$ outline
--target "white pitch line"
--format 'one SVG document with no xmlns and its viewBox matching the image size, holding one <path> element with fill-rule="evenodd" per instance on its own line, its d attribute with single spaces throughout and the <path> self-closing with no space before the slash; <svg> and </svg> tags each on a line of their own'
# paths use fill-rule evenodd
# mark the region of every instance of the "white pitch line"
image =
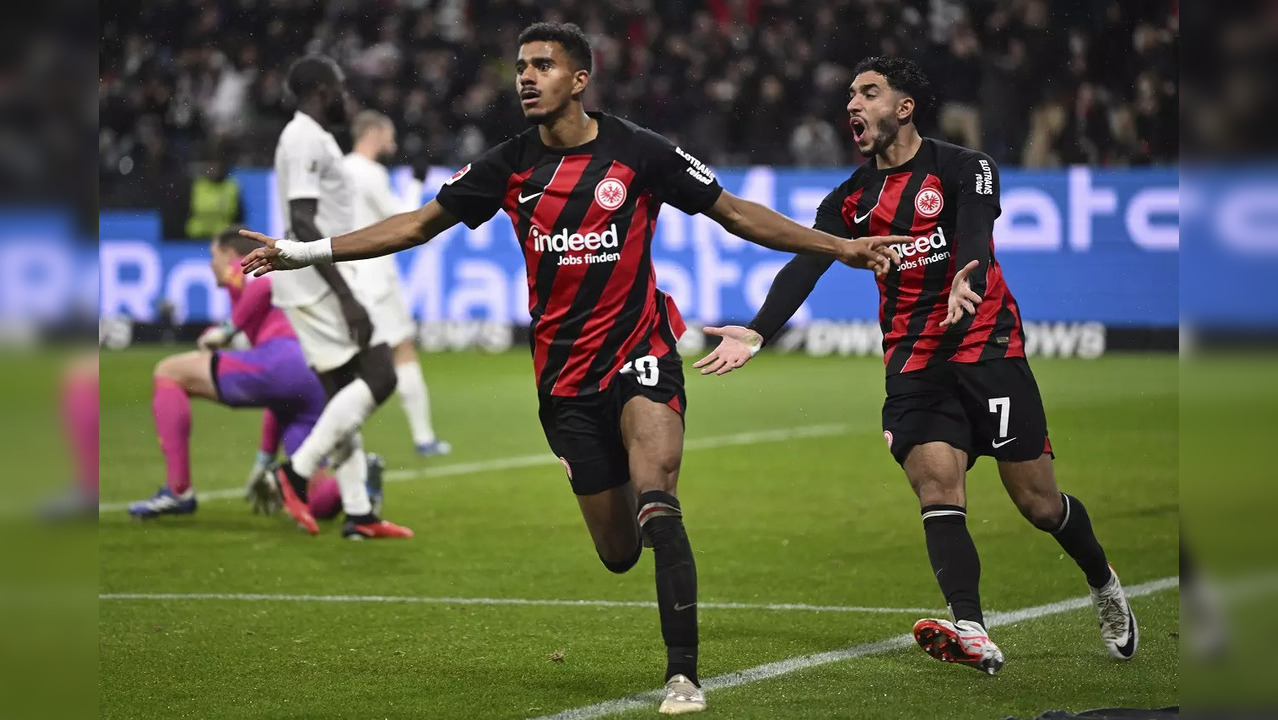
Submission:
<svg viewBox="0 0 1278 720">
<path fill-rule="evenodd" d="M 791 658 L 709 678 L 703 681 L 703 689 L 710 691 L 734 687 L 840 661 L 884 653 L 915 645 L 912 635 L 906 634 L 839 650 Z M 653 690 L 540 717 L 535 720 L 587 720 L 637 709 L 649 709 L 660 700 L 662 690 Z M 1091 606 L 1090 597 L 1081 597 L 1008 612 L 994 612 L 986 615 L 987 627 L 1001 626 L 1044 617 Z M 1128 597 L 1140 597 L 1178 586 L 1178 577 L 1173 576 L 1125 588 Z"/>
<path fill-rule="evenodd" d="M 574 600 L 566 599 L 472 598 L 397 596 L 255 594 L 257 593 L 100 593 L 97 599 L 113 601 L 174 601 L 197 600 L 260 602 L 387 603 L 459 605 L 614 607 L 656 609 L 656 603 L 649 601 Z M 826 606 L 788 603 L 766 604 L 701 602 L 698 607 L 702 609 L 827 612 L 877 614 L 923 614 L 942 612 L 934 608 L 898 608 L 847 606 Z"/>
<path fill-rule="evenodd" d="M 415 469 L 388 470 L 384 475 L 385 482 L 400 482 L 421 479 L 485 473 L 513 469 L 560 465 L 558 458 L 548 452 L 531 455 L 517 456 Z M 757 431 L 685 440 L 684 451 L 711 449 L 760 443 L 782 442 L 796 439 L 834 436 L 844 434 L 848 429 L 846 425 L 836 424 L 803 426 L 794 428 Z M 224 488 L 198 492 L 197 497 L 201 501 L 243 498 L 244 488 Z M 127 510 L 129 503 L 125 502 L 99 504 L 99 513 L 117 512 Z"/>
</svg>

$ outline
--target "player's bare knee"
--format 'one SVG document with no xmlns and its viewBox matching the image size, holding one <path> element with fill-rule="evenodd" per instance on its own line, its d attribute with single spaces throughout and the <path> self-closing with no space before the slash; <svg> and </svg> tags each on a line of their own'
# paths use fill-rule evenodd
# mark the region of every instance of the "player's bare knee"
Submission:
<svg viewBox="0 0 1278 720">
<path fill-rule="evenodd" d="M 154 379 L 168 381 L 176 384 L 189 392 L 193 390 L 199 386 L 199 372 L 202 368 L 197 364 L 198 359 L 189 354 L 176 355 L 165 358 L 158 363 L 153 372 Z"/>
<path fill-rule="evenodd" d="M 681 457 L 679 453 L 671 452 L 659 457 L 655 460 L 652 472 L 661 478 L 666 490 L 671 491 L 677 484 L 681 468 Z"/>
<path fill-rule="evenodd" d="M 596 542 L 597 553 L 603 565 L 611 572 L 615 574 L 624 574 L 634 567 L 640 558 L 642 550 L 642 544 L 637 535 L 628 539 L 616 538 L 610 538 L 602 544 Z"/>
<path fill-rule="evenodd" d="M 965 505 L 962 487 L 962 478 L 958 476 L 951 476 L 947 473 L 927 471 L 909 475 L 909 480 L 922 506 L 938 504 L 955 505 Z"/>
<path fill-rule="evenodd" d="M 169 356 L 159 361 L 153 369 L 153 379 L 163 379 L 175 381 L 180 381 L 181 377 L 180 372 L 180 364 L 177 360 L 177 356 Z"/>
<path fill-rule="evenodd" d="M 673 494 L 676 489 L 681 467 L 681 454 L 676 451 L 661 451 L 640 446 L 630 450 L 630 474 L 636 493 L 640 494 L 650 491 L 660 491 Z"/>
<path fill-rule="evenodd" d="M 1021 513 L 1029 522 L 1037 528 L 1048 532 L 1053 531 L 1060 525 L 1063 508 L 1059 492 L 1054 492 L 1050 494 L 1034 492 L 1027 492 L 1013 497 L 1014 502 Z"/>
<path fill-rule="evenodd" d="M 676 464 L 672 466 L 668 465 L 651 466 L 631 469 L 631 477 L 636 491 L 640 494 L 651 491 L 659 491 L 672 494 L 676 492 L 679 478 L 679 468 Z"/>
<path fill-rule="evenodd" d="M 916 488 L 916 493 L 922 508 L 931 505 L 948 505 L 965 506 L 965 499 L 962 492 L 957 489 L 940 485 L 929 485 Z"/>
</svg>

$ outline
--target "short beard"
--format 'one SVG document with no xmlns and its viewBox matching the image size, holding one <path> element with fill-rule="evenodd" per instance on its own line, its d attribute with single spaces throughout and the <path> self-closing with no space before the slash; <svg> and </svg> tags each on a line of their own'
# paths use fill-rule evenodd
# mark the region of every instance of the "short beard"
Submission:
<svg viewBox="0 0 1278 720">
<path fill-rule="evenodd" d="M 895 141 L 899 133 L 900 125 L 894 121 L 892 117 L 885 117 L 878 122 L 876 128 L 879 136 L 877 140 L 871 145 L 869 149 L 860 151 L 863 157 L 869 158 L 874 157 L 880 154 Z"/>
</svg>

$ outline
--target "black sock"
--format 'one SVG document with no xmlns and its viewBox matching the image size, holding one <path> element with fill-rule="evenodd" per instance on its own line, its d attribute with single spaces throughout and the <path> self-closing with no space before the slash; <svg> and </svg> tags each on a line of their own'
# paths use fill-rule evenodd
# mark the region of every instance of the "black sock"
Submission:
<svg viewBox="0 0 1278 720">
<path fill-rule="evenodd" d="M 680 673 L 697 685 L 697 654 L 698 646 L 696 569 L 694 559 L 683 523 L 680 506 L 676 498 L 665 492 L 649 491 L 640 495 L 638 517 L 642 533 L 651 542 L 654 557 L 657 598 L 663 638 L 667 648 L 668 661 L 666 679 Z"/>
<path fill-rule="evenodd" d="M 966 525 L 966 508 L 954 505 L 931 505 L 921 508 L 929 558 L 937 581 L 956 621 L 969 620 L 984 625 L 979 593 L 980 565 L 979 556 Z"/>
<path fill-rule="evenodd" d="M 1105 553 L 1095 536 L 1088 513 L 1081 501 L 1070 495 L 1062 493 L 1063 516 L 1060 524 L 1052 534 L 1055 539 L 1085 573 L 1088 584 L 1094 588 L 1100 588 L 1110 581 L 1111 573 Z"/>
<path fill-rule="evenodd" d="M 283 463 L 280 467 L 293 491 L 303 503 L 307 502 L 308 497 L 307 492 L 308 484 L 308 480 L 295 471 L 290 460 Z"/>
<path fill-rule="evenodd" d="M 363 515 L 354 515 L 346 514 L 346 520 L 357 525 L 368 525 L 378 522 L 377 515 L 371 512 Z"/>
</svg>

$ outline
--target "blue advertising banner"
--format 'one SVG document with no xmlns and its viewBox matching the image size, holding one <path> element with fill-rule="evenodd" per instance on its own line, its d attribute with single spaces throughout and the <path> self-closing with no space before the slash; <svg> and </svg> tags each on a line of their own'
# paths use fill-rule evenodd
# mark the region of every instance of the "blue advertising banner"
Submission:
<svg viewBox="0 0 1278 720">
<path fill-rule="evenodd" d="M 996 252 L 1028 322 L 1097 322 L 1112 328 L 1176 327 L 1179 309 L 1201 318 L 1278 323 L 1278 304 L 1268 300 L 1265 279 L 1278 262 L 1278 186 L 1272 171 L 1203 173 L 1186 186 L 1186 228 L 1194 227 L 1184 260 L 1197 270 L 1178 282 L 1181 189 L 1175 170 L 1101 170 L 1074 168 L 1062 171 L 1003 171 L 1002 216 L 995 230 Z M 58 212 L 0 212 L 0 317 L 36 323 L 55 322 L 100 303 L 100 315 L 152 322 L 162 301 L 172 304 L 175 322 L 205 323 L 224 319 L 229 311 L 226 295 L 215 287 L 204 242 L 163 239 L 156 211 L 101 212 L 97 258 L 88 243 L 75 241 L 69 218 Z M 474 232 L 460 225 L 427 245 L 398 255 L 404 291 L 414 316 L 426 322 L 478 320 L 519 325 L 527 322 L 527 288 L 522 259 L 507 218 L 500 214 Z M 773 278 L 788 256 L 752 245 L 722 231 L 713 221 L 665 208 L 658 223 L 653 254 L 660 286 L 673 295 L 689 322 L 716 323 L 750 318 L 761 304 Z M 803 223 L 811 223 L 820 200 L 847 172 L 752 168 L 718 173 L 727 190 L 775 208 Z M 877 293 L 869 274 L 837 266 L 828 272 L 797 316 L 796 323 L 874 321 Z M 235 173 L 242 184 L 248 226 L 279 236 L 282 224 L 271 171 L 248 169 Z M 422 201 L 431 197 L 453 171 L 439 167 L 428 176 Z M 1223 264 L 1235 274 L 1225 284 L 1209 269 Z M 410 186 L 407 167 L 392 173 L 398 187 Z"/>
<path fill-rule="evenodd" d="M 1108 326 L 1174 327 L 1178 320 L 1179 179 L 1176 171 L 1070 169 L 1063 171 L 1003 171 L 1003 212 L 995 231 L 996 252 L 1027 319 L 1046 321 L 1098 321 Z M 500 214 L 475 231 L 458 227 L 423 247 L 398 255 L 405 293 L 413 314 L 422 321 L 477 320 L 516 324 L 527 323 L 527 289 L 522 257 L 507 218 Z M 156 214 L 104 212 L 100 217 L 101 313 L 153 320 L 158 300 L 171 301 L 178 321 L 212 321 L 225 317 L 228 303 L 214 285 L 203 243 L 162 240 Z M 653 253 L 659 285 L 674 297 L 687 319 L 709 323 L 749 319 L 761 304 L 775 274 L 788 256 L 752 245 L 729 234 L 704 216 L 690 217 L 666 207 L 658 221 Z M 804 223 L 811 223 L 820 201 L 848 172 L 753 168 L 718 173 L 726 190 L 774 208 Z M 799 323 L 815 320 L 873 320 L 877 309 L 877 293 L 870 275 L 837 266 L 826 275 L 794 320 Z M 270 170 L 240 170 L 236 175 L 243 189 L 247 225 L 278 236 L 283 226 Z M 441 167 L 427 177 L 423 200 L 430 198 L 452 171 Z M 408 186 L 408 169 L 399 167 L 392 176 L 399 187 Z"/>
<path fill-rule="evenodd" d="M 1182 319 L 1192 325 L 1228 330 L 1278 327 L 1278 303 L 1274 291 L 1274 281 L 1278 274 L 1278 169 L 1271 167 L 1247 167 L 1224 169 L 1187 168 L 1183 171 L 1181 189 L 1183 207 L 1182 226 L 1186 240 L 1182 261 L 1183 272 L 1179 280 L 1179 302 Z"/>
<path fill-rule="evenodd" d="M 98 263 L 91 244 L 78 239 L 70 215 L 57 209 L 29 211 L 0 211 L 0 322 L 40 325 L 62 322 L 75 315 L 91 317 L 96 313 L 99 285 Z"/>
</svg>

